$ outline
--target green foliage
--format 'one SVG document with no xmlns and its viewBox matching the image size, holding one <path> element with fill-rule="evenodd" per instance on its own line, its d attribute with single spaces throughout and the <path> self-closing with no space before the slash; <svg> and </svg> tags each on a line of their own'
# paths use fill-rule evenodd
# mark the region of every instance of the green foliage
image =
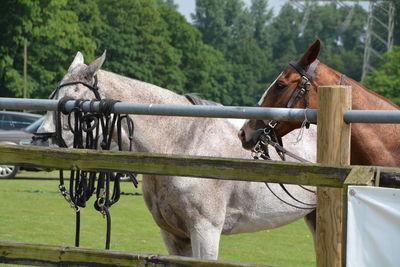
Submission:
<svg viewBox="0 0 400 267">
<path fill-rule="evenodd" d="M 177 5 L 171 0 L 48 0 L 40 1 L 18 0 L 4 0 L 0 9 L 0 26 L 3 30 L 0 42 L 0 96 L 22 97 L 23 46 L 25 38 L 28 42 L 28 84 L 30 97 L 44 98 L 53 90 L 78 50 L 84 53 L 86 61 L 90 62 L 98 55 L 107 49 L 107 58 L 104 67 L 110 71 L 158 85 L 180 93 L 195 92 L 201 96 L 228 105 L 253 105 L 268 85 L 289 61 L 297 59 L 316 38 L 322 39 L 323 47 L 320 58 L 324 63 L 358 81 L 361 76 L 366 18 L 366 11 L 356 4 L 354 14 L 347 29 L 340 28 L 350 11 L 333 4 L 322 5 L 312 4 L 312 14 L 304 31 L 300 31 L 304 13 L 286 3 L 275 17 L 269 6 L 269 0 L 252 0 L 248 7 L 242 0 L 197 0 L 192 25 L 177 11 Z"/>
<path fill-rule="evenodd" d="M 168 5 L 161 5 L 159 8 L 160 15 L 167 27 L 167 36 L 170 41 L 171 46 L 180 52 L 180 58 L 179 67 L 184 74 L 185 78 L 183 86 L 179 88 L 172 88 L 179 93 L 194 92 L 198 93 L 202 97 L 229 104 L 231 102 L 227 88 L 230 88 L 233 81 L 231 74 L 227 70 L 229 66 L 222 54 L 211 47 L 204 44 L 201 39 L 201 34 L 198 29 L 189 24 L 183 16 L 177 12 L 175 8 Z"/>
<path fill-rule="evenodd" d="M 395 46 L 392 51 L 385 54 L 377 70 L 370 75 L 365 78 L 363 85 L 381 95 L 389 99 L 396 104 L 400 106 L 400 96 L 399 92 L 400 84 L 400 46 Z"/>
<path fill-rule="evenodd" d="M 88 54 L 94 54 L 95 44 L 90 39 L 86 38 L 80 30 L 77 17 L 75 13 L 64 9 L 68 1 L 54 0 L 43 1 L 7 0 L 2 2 L 2 7 L 0 10 L 0 28 L 5 29 L 5 33 L 0 40 L 0 51 L 1 55 L 0 76 L 1 96 L 14 96 L 18 97 L 22 96 L 23 79 L 22 75 L 23 57 L 23 51 L 24 39 L 28 40 L 28 71 L 29 75 L 28 79 L 30 96 L 42 97 L 46 97 L 65 72 L 62 66 L 66 66 L 71 59 L 71 57 L 78 49 Z"/>
<path fill-rule="evenodd" d="M 171 89 L 182 88 L 185 81 L 185 77 L 179 66 L 181 58 L 181 53 L 169 44 L 167 26 L 161 18 L 160 14 L 154 1 L 142 0 L 133 1 L 127 0 L 106 0 L 104 1 L 99 1 L 99 7 L 106 25 L 103 32 L 100 37 L 101 44 L 101 48 L 107 49 L 109 60 L 106 61 L 105 67 L 117 73 L 136 78 L 147 82 L 166 87 Z"/>
<path fill-rule="evenodd" d="M 396 45 L 400 45 L 400 16 L 397 15 L 400 9 L 400 0 L 396 0 L 392 1 L 394 2 L 396 12 L 396 16 L 394 18 L 395 22 L 394 31 L 394 44 Z"/>
<path fill-rule="evenodd" d="M 333 4 L 327 5 L 312 4 L 312 14 L 306 27 L 301 31 L 299 26 L 302 22 L 304 14 L 288 3 L 282 7 L 278 16 L 273 17 L 267 0 L 253 0 L 250 7 L 244 7 L 242 0 L 226 0 L 222 1 L 198 0 L 196 4 L 196 12 L 193 17 L 195 26 L 203 33 L 203 41 L 221 52 L 231 65 L 231 73 L 234 79 L 234 84 L 230 90 L 232 98 L 232 105 L 253 105 L 268 85 L 285 66 L 288 62 L 299 58 L 312 42 L 319 38 L 324 44 L 321 56 L 321 60 L 335 69 L 355 79 L 359 79 L 361 75 L 361 63 L 363 52 L 362 36 L 364 31 L 366 13 L 358 4 L 354 8 L 354 14 L 348 29 L 342 29 L 341 26 L 346 18 L 348 11 Z M 352 60 L 353 64 L 347 64 Z"/>
<path fill-rule="evenodd" d="M 320 60 L 331 67 L 357 80 L 361 78 L 364 43 L 360 41 L 365 31 L 364 26 L 366 22 L 366 12 L 360 5 L 355 5 L 351 22 L 347 28 L 343 30 L 343 24 L 349 11 L 342 7 L 338 8 L 335 4 L 323 5 L 312 5 L 312 15 L 302 33 L 300 27 L 304 14 L 287 3 L 282 8 L 278 16 L 274 18 L 272 23 L 273 39 L 273 56 L 276 67 L 281 69 L 291 60 L 298 59 L 315 39 L 320 39 L 323 45 L 320 56 Z M 352 61 L 352 65 L 347 63 Z"/>
<path fill-rule="evenodd" d="M 241 38 L 246 34 L 245 30 L 249 31 L 248 24 L 248 19 L 243 14 L 242 10 L 244 5 L 242 1 L 238 0 L 224 0 L 220 1 L 206 0 L 196 0 L 196 11 L 193 17 L 195 26 L 202 32 L 204 42 L 212 46 L 225 53 L 227 52 L 235 39 Z"/>
<path fill-rule="evenodd" d="M 76 15 L 78 19 L 79 27 L 84 36 L 90 39 L 96 43 L 96 47 L 99 47 L 100 43 L 98 37 L 101 33 L 104 26 L 98 5 L 97 4 L 97 0 L 67 0 L 66 9 L 73 11 Z M 94 54 L 85 54 L 85 59 L 90 62 L 94 59 Z"/>
<path fill-rule="evenodd" d="M 221 52 L 228 61 L 230 65 L 229 70 L 233 77 L 233 83 L 225 84 L 231 86 L 225 89 L 230 95 L 230 99 L 224 99 L 223 103 L 233 105 L 253 105 L 256 101 L 255 99 L 261 94 L 265 86 L 265 81 L 271 68 L 268 62 L 270 58 L 269 34 L 267 27 L 267 23 L 271 18 L 271 13 L 267 8 L 267 1 L 263 0 L 252 0 L 253 6 L 249 9 L 244 7 L 243 1 L 237 0 L 228 0 L 222 1 L 202 0 L 196 2 L 196 12 L 193 17 L 194 23 L 203 34 L 203 41 L 207 44 L 212 46 Z"/>
</svg>

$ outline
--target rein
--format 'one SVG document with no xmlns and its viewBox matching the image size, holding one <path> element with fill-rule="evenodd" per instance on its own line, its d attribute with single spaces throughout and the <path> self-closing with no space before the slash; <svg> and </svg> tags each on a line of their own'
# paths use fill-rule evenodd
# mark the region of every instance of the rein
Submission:
<svg viewBox="0 0 400 267">
<path fill-rule="evenodd" d="M 62 114 L 67 115 L 68 125 L 70 130 L 73 134 L 73 148 L 82 149 L 95 149 L 110 150 L 115 126 L 117 126 L 117 139 L 118 149 L 122 151 L 122 121 L 125 120 L 128 129 L 129 141 L 129 150 L 132 151 L 134 125 L 132 120 L 128 115 L 112 114 L 114 105 L 118 101 L 110 99 L 101 99 L 99 92 L 97 76 L 94 76 L 95 80 L 93 85 L 78 81 L 60 84 L 54 92 L 50 96 L 50 98 L 55 98 L 60 88 L 67 86 L 80 84 L 85 86 L 94 93 L 96 100 L 73 99 L 69 97 L 64 97 L 59 100 L 58 105 L 58 109 L 55 115 L 56 132 L 54 134 L 57 143 L 59 147 L 67 147 L 66 143 L 62 136 Z M 69 191 L 65 188 L 63 170 L 59 170 L 59 181 L 60 179 L 59 191 L 76 213 L 76 223 L 75 246 L 79 248 L 80 230 L 80 208 L 84 208 L 87 202 L 94 193 L 96 193 L 96 199 L 93 206 L 106 218 L 107 223 L 105 248 L 110 249 L 111 225 L 111 216 L 108 209 L 120 199 L 120 180 L 124 175 L 129 177 L 136 188 L 138 184 L 135 174 L 131 173 L 95 172 L 76 169 L 71 171 L 70 178 Z M 68 113 L 65 106 L 68 100 L 75 100 L 74 108 Z M 90 101 L 90 112 L 83 112 L 82 107 L 84 103 Z M 100 112 L 96 113 L 92 110 L 93 104 L 99 101 Z M 110 196 L 111 181 L 114 181 L 112 195 Z M 98 146 L 101 137 L 100 149 Z M 100 137 L 100 128 L 102 132 Z"/>
</svg>

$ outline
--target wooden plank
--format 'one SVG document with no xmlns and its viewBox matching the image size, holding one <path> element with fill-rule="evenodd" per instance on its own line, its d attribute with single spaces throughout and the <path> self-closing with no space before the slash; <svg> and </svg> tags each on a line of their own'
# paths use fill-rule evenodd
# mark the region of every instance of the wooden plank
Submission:
<svg viewBox="0 0 400 267">
<path fill-rule="evenodd" d="M 364 185 L 369 186 L 373 186 L 374 184 L 375 173 L 376 169 L 375 167 L 367 166 L 354 166 L 347 177 L 344 183 L 344 189 L 349 186 L 352 185 L 360 185 L 360 186 Z"/>
<path fill-rule="evenodd" d="M 219 179 L 264 182 L 274 182 L 331 187 L 342 187 L 344 180 L 352 168 L 348 166 L 334 166 L 305 163 L 292 163 L 288 162 L 221 158 L 186 156 L 159 154 L 137 153 L 113 151 L 96 151 L 90 150 L 24 146 L 14 146 L 0 145 L 0 163 L 5 164 L 28 165 L 40 166 L 47 168 L 70 169 L 95 170 L 108 170 L 115 171 L 119 170 L 130 171 L 145 174 L 156 174 L 212 178 Z"/>
<path fill-rule="evenodd" d="M 201 260 L 187 257 L 159 255 L 107 250 L 46 245 L 30 244 L 11 242 L 0 242 L 0 263 L 22 264 L 29 265 L 56 266 L 122 266 L 208 266 L 212 267 L 233 266 L 267 266 L 265 265 L 260 265 L 223 261 Z"/>
<path fill-rule="evenodd" d="M 324 86 L 318 88 L 318 103 L 317 134 L 318 138 L 317 145 L 317 162 L 342 165 L 350 163 L 350 125 L 343 122 L 343 116 L 344 112 L 351 109 L 351 87 L 345 86 Z M 342 226 L 343 206 L 342 189 L 336 188 L 318 187 L 317 192 L 317 266 L 342 266 Z"/>
</svg>

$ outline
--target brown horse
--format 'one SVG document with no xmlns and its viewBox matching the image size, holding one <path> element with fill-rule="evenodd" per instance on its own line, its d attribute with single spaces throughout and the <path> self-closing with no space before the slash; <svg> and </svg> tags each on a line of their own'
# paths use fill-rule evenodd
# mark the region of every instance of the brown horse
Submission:
<svg viewBox="0 0 400 267">
<path fill-rule="evenodd" d="M 352 87 L 352 110 L 397 110 L 400 108 L 385 98 L 369 90 L 353 80 L 321 63 L 317 60 L 321 47 L 319 39 L 311 45 L 298 62 L 291 62 L 287 68 L 282 72 L 266 91 L 258 103 L 262 107 L 272 107 L 307 108 L 317 109 L 318 105 L 317 91 L 318 86 L 331 85 L 346 85 Z M 400 167 L 400 125 L 396 124 L 352 124 L 351 135 L 351 164 L 389 166 Z M 244 148 L 251 149 L 255 144 L 254 136 L 260 128 L 266 128 L 270 121 L 248 120 L 239 132 L 239 137 Z M 277 137 L 281 137 L 295 129 L 301 127 L 301 122 L 274 122 L 272 124 Z"/>
</svg>

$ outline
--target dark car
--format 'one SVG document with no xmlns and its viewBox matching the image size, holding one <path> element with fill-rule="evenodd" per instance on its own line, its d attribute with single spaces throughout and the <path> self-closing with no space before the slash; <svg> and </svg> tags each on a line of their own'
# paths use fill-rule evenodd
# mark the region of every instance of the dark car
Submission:
<svg viewBox="0 0 400 267">
<path fill-rule="evenodd" d="M 21 129 L 25 128 L 42 117 L 42 115 L 27 113 L 22 112 L 0 111 L 0 130 L 14 130 Z"/>
<path fill-rule="evenodd" d="M 44 120 L 44 116 L 42 116 L 26 128 L 19 130 L 14 130 L 0 131 L 0 144 L 17 145 L 31 145 L 32 138 Z M 19 169 L 19 166 L 7 165 L 0 165 L 0 178 L 14 178 Z M 39 143 L 34 144 L 38 145 L 49 146 L 48 142 L 43 142 Z"/>
</svg>

